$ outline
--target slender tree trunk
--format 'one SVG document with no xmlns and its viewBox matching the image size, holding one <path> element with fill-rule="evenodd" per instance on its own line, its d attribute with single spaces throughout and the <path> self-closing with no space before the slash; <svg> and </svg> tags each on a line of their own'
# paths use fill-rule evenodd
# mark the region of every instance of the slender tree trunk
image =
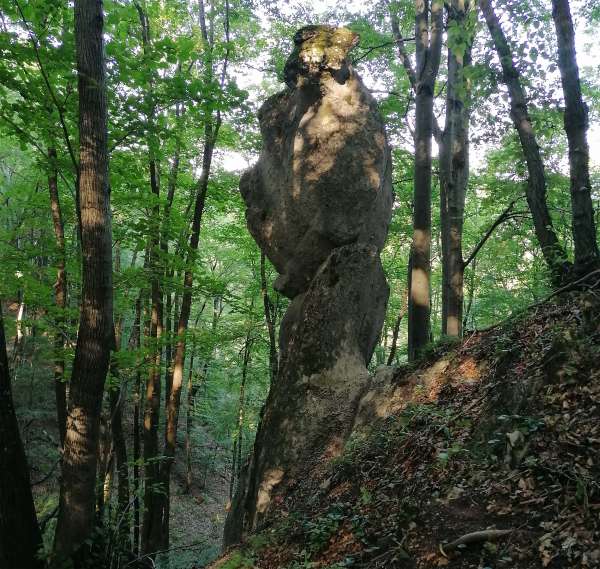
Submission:
<svg viewBox="0 0 600 569">
<path fill-rule="evenodd" d="M 118 388 L 110 390 L 109 397 L 110 417 L 114 454 L 116 461 L 118 514 L 117 519 L 120 523 L 117 532 L 119 544 L 118 551 L 122 552 L 130 549 L 130 528 L 126 512 L 129 505 L 129 477 L 126 440 L 123 428 L 123 411 L 127 389 L 123 383 L 123 379 L 120 375 L 118 363 L 114 357 L 111 363 L 111 375 L 118 379 Z M 123 320 L 120 316 L 115 323 L 115 351 L 119 351 L 121 347 L 123 324 Z M 116 257 L 119 267 L 115 261 L 115 270 L 120 271 L 120 251 L 116 251 Z"/>
<path fill-rule="evenodd" d="M 544 166 L 531 119 L 528 113 L 527 101 L 520 79 L 520 75 L 514 63 L 511 49 L 490 0 L 479 0 L 479 4 L 485 19 L 502 66 L 503 80 L 509 91 L 512 121 L 517 131 L 526 161 L 529 175 L 527 186 L 527 200 L 533 219 L 535 232 L 555 285 L 559 285 L 564 279 L 568 270 L 567 258 L 555 232 L 546 201 L 546 179 Z"/>
<path fill-rule="evenodd" d="M 594 211 L 591 196 L 591 184 L 589 170 L 589 148 L 587 140 L 588 120 L 588 109 L 583 100 L 575 46 L 575 33 L 569 4 L 569 0 L 552 0 L 553 9 L 552 13 L 557 35 L 558 49 L 558 61 L 565 101 L 564 125 L 568 140 L 570 172 L 570 184 L 572 211 L 572 228 L 574 243 L 575 268 L 578 274 L 582 274 L 598 266 L 600 261 L 594 219 Z"/>
<path fill-rule="evenodd" d="M 204 152 L 202 173 L 198 186 L 198 192 L 193 217 L 188 257 L 184 274 L 184 285 L 181 306 L 181 311 L 178 319 L 176 340 L 173 363 L 173 376 L 171 389 L 167 402 L 167 411 L 165 433 L 165 460 L 161 463 L 160 474 L 160 480 L 164 490 L 170 482 L 170 474 L 175 455 L 181 393 L 183 382 L 186 347 L 186 336 L 192 304 L 193 270 L 193 264 L 198 249 L 202 216 L 204 208 L 214 148 L 214 137 L 208 124 Z M 167 492 L 163 492 L 158 498 L 158 506 L 154 512 L 154 523 L 157 531 L 154 542 L 159 549 L 168 549 L 169 541 L 169 496 Z"/>
<path fill-rule="evenodd" d="M 463 323 L 463 330 L 467 328 L 468 324 L 469 317 L 473 318 L 471 313 L 474 300 L 475 296 L 475 279 L 477 264 L 477 259 L 473 258 L 471 265 L 471 273 L 468 285 L 468 296 L 466 309 L 464 314 Z"/>
<path fill-rule="evenodd" d="M 411 276 L 410 280 L 408 324 L 409 334 L 409 358 L 413 360 L 430 341 L 430 313 L 431 309 L 430 286 L 431 258 L 431 194 L 432 160 L 433 107 L 435 84 L 440 62 L 443 30 L 443 1 L 433 0 L 430 7 L 430 0 L 416 0 L 415 36 L 416 40 L 416 102 L 414 188 L 413 239 L 411 250 Z"/>
<path fill-rule="evenodd" d="M 105 409 L 102 413 L 100 424 L 100 434 L 98 452 L 98 479 L 101 483 L 98 486 L 96 498 L 96 514 L 98 522 L 98 526 L 102 526 L 106 496 L 106 482 L 110 475 L 113 463 L 113 444 L 109 410 Z"/>
<path fill-rule="evenodd" d="M 403 295 L 403 302 L 394 324 L 393 331 L 392 342 L 387 362 L 388 367 L 392 365 L 396 356 L 398 339 L 400 326 L 402 321 L 406 315 L 408 308 L 408 287 Z"/>
<path fill-rule="evenodd" d="M 64 326 L 68 287 L 67 280 L 64 229 L 64 225 L 58 190 L 56 161 L 57 157 L 55 148 L 49 148 L 48 155 L 50 166 L 48 181 L 52 219 L 58 257 L 56 265 L 57 273 L 54 289 L 57 314 L 55 321 L 54 360 L 54 384 L 60 445 L 63 446 L 65 436 L 67 411 L 65 373 L 64 340 L 65 331 Z"/>
<path fill-rule="evenodd" d="M 160 365 L 161 361 L 161 350 L 159 344 L 162 333 L 162 295 L 157 277 L 153 278 L 151 285 L 152 304 L 151 309 L 150 340 L 153 352 L 149 377 L 146 385 L 144 419 L 143 429 L 144 438 L 144 518 L 142 532 L 142 552 L 147 554 L 156 550 L 154 537 L 155 533 L 155 517 L 161 500 L 158 495 L 157 486 L 159 479 L 160 466 L 158 461 L 159 449 L 158 437 L 159 427 L 161 381 Z M 157 263 L 154 263 L 154 269 L 158 269 Z"/>
<path fill-rule="evenodd" d="M 440 148 L 440 186 L 442 258 L 442 334 L 459 338 L 462 334 L 463 295 L 464 268 L 462 244 L 465 199 L 469 176 L 469 133 L 470 103 L 468 95 L 468 86 L 464 72 L 471 62 L 471 47 L 470 43 L 463 51 L 452 50 L 451 38 L 449 38 L 448 61 L 448 76 L 446 96 L 446 120 Z M 460 29 L 464 29 L 469 4 L 468 0 L 452 0 L 448 8 L 448 23 L 454 23 Z"/>
<path fill-rule="evenodd" d="M 163 491 L 158 489 L 160 473 L 159 454 L 159 432 L 161 389 L 161 376 L 163 321 L 163 302 L 162 279 L 164 275 L 164 268 L 160 256 L 162 225 L 161 221 L 160 188 L 158 165 L 156 154 L 158 143 L 154 134 L 155 126 L 155 107 L 152 79 L 146 96 L 148 108 L 147 119 L 150 134 L 148 138 L 150 187 L 154 198 L 152 213 L 153 220 L 149 260 L 151 287 L 151 301 L 152 305 L 150 335 L 152 351 L 150 370 L 146 386 L 144 420 L 144 517 L 141 540 L 142 553 L 147 554 L 157 550 L 156 536 L 160 526 L 157 521 L 162 500 L 158 494 Z M 144 59 L 150 57 L 150 26 L 147 14 L 137 2 L 135 4 L 141 24 Z"/>
<path fill-rule="evenodd" d="M 269 337 L 269 369 L 272 383 L 277 376 L 278 368 L 278 358 L 275 327 L 276 325 L 276 314 L 272 303 L 269 297 L 266 276 L 266 258 L 265 253 L 261 250 L 260 266 L 261 288 L 261 292 L 263 299 L 264 311 Z"/>
<path fill-rule="evenodd" d="M 165 345 L 165 398 L 167 402 L 171 388 L 173 371 L 172 366 L 172 355 L 173 341 L 178 310 L 178 294 L 175 292 L 175 302 L 173 307 L 172 283 L 175 276 L 175 270 L 167 263 L 166 272 L 166 316 L 166 329 L 167 335 Z M 181 138 L 179 134 L 179 125 L 180 117 L 184 110 L 178 103 L 176 109 L 176 119 L 177 123 L 176 134 L 176 145 L 168 178 L 167 195 L 162 223 L 161 236 L 161 247 L 163 258 L 168 260 L 169 250 L 169 227 L 171 210 L 177 186 L 179 171 L 181 148 Z M 182 71 L 179 65 L 178 72 Z"/>
<path fill-rule="evenodd" d="M 80 549 L 85 554 L 84 542 L 91 536 L 94 523 L 94 497 L 96 481 L 96 463 L 102 395 L 114 338 L 112 311 L 112 247 L 110 203 L 108 179 L 107 114 L 103 35 L 103 9 L 101 0 L 75 0 L 75 38 L 78 80 L 79 108 L 80 158 L 78 191 L 81 225 L 82 271 L 82 298 L 78 337 L 72 373 L 63 461 L 58 520 L 55 539 L 55 553 L 58 559 L 72 557 Z"/>
<path fill-rule="evenodd" d="M 245 411 L 245 395 L 248 370 L 251 356 L 252 340 L 249 333 L 248 333 L 245 344 L 244 355 L 242 366 L 242 375 L 239 394 L 238 418 L 237 429 L 238 429 L 237 438 L 238 443 L 237 448 L 238 453 L 237 460 L 237 471 L 236 476 L 239 480 L 242 465 L 243 445 L 243 430 Z"/>
<path fill-rule="evenodd" d="M 198 182 L 190 235 L 188 252 L 185 265 L 180 313 L 178 318 L 175 348 L 173 356 L 173 376 L 171 389 L 167 402 L 164 455 L 165 459 L 160 466 L 160 482 L 164 491 L 157 499 L 158 504 L 153 515 L 153 534 L 152 541 L 156 549 L 167 549 L 169 544 L 169 505 L 170 500 L 168 492 L 171 470 L 175 455 L 181 394 L 183 383 L 186 352 L 186 336 L 192 304 L 193 290 L 193 265 L 196 260 L 200 237 L 200 231 L 209 181 L 214 150 L 222 120 L 221 114 L 218 109 L 215 117 L 211 112 L 207 112 L 205 119 L 204 145 L 201 174 Z M 213 38 L 207 32 L 204 4 L 202 0 L 199 2 L 201 32 L 207 48 L 205 56 L 205 77 L 208 81 L 214 80 L 213 59 Z M 225 40 L 229 42 L 229 2 L 225 1 Z M 220 87 L 223 88 L 226 75 L 229 52 L 227 47 L 220 79 Z"/>
<path fill-rule="evenodd" d="M 173 296 L 170 291 L 167 291 L 165 297 L 166 297 L 165 308 L 166 319 L 165 320 L 165 331 L 166 331 L 164 344 L 165 348 L 165 401 L 168 401 L 169 394 L 171 389 L 172 377 L 172 355 L 173 337 L 172 333 L 173 327 L 172 322 L 173 300 Z"/>
<path fill-rule="evenodd" d="M 30 475 L 13 403 L 1 302 L 0 303 L 0 472 L 0 567 L 33 569 L 43 567 L 44 563 L 37 559 L 37 553 L 42 544 L 41 533 L 38 524 L 30 484 Z"/>
<path fill-rule="evenodd" d="M 235 484 L 240 476 L 243 451 L 243 428 L 245 408 L 245 392 L 248 368 L 250 360 L 252 341 L 250 337 L 250 332 L 248 332 L 244 344 L 242 366 L 242 372 L 239 391 L 238 410 L 237 419 L 235 429 L 235 437 L 232 452 L 232 468 L 229 489 L 229 499 L 233 497 L 235 489 Z"/>
<path fill-rule="evenodd" d="M 134 499 L 133 508 L 134 513 L 133 540 L 133 551 L 136 556 L 139 554 L 140 542 L 140 504 L 139 499 L 141 487 L 140 486 L 140 467 L 139 467 L 141 456 L 140 432 L 141 382 L 141 363 L 139 354 L 141 346 L 141 325 L 142 303 L 142 295 L 141 293 L 136 302 L 135 311 L 135 317 L 132 336 L 130 340 L 130 347 L 136 349 L 138 356 L 136 359 L 136 370 L 133 394 L 133 402 L 134 406 L 133 413 L 133 486 Z"/>
<path fill-rule="evenodd" d="M 186 485 L 185 489 L 186 493 L 190 493 L 193 481 L 192 454 L 192 445 L 193 415 L 195 398 L 197 391 L 197 387 L 194 383 L 193 378 L 193 371 L 195 352 L 195 340 L 192 345 L 188 375 L 187 390 L 187 413 L 186 422 L 185 445 L 186 475 Z"/>
<path fill-rule="evenodd" d="M 17 294 L 18 302 L 18 308 L 15 322 L 16 328 L 16 332 L 13 345 L 12 362 L 12 369 L 16 379 L 18 369 L 21 363 L 24 345 L 24 338 L 25 336 L 23 326 L 23 322 L 25 315 L 26 307 L 23 289 L 19 289 Z"/>
</svg>

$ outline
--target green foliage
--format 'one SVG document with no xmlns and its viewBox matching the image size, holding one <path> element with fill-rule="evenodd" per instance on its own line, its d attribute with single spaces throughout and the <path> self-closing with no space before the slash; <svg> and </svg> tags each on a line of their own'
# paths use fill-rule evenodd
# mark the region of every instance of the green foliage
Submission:
<svg viewBox="0 0 600 569">
<path fill-rule="evenodd" d="M 256 114 L 260 102 L 280 89 L 284 65 L 297 27 L 316 22 L 345 23 L 362 38 L 351 57 L 379 103 L 392 148 L 395 199 L 388 241 L 381 255 L 391 292 L 384 328 L 371 367 L 385 364 L 390 353 L 392 333 L 404 305 L 412 225 L 414 97 L 389 27 L 389 8 L 398 15 L 409 58 L 414 55 L 414 2 L 409 0 L 318 7 L 276 2 L 214 1 L 207 13 L 212 41 L 207 41 L 198 22 L 197 5 L 179 0 L 139 2 L 149 21 L 149 39 L 144 43 L 137 3 L 108 0 L 104 5 L 109 104 L 110 177 L 115 260 L 115 318 L 124 325 L 120 350 L 112 355 L 115 367 L 107 382 L 107 393 L 120 388 L 131 403 L 138 372 L 143 389 L 155 345 L 148 337 L 150 283 L 158 270 L 147 262 L 155 254 L 166 304 L 180 302 L 186 268 L 194 277 L 191 322 L 184 334 L 187 345 L 186 375 L 195 394 L 188 410 L 185 385 L 180 424 L 188 412 L 191 419 L 192 465 L 200 484 L 213 476 L 230 474 L 234 445 L 241 444 L 244 457 L 250 452 L 269 384 L 269 339 L 265 323 L 260 278 L 260 252 L 245 228 L 244 205 L 238 190 L 240 171 L 257 156 L 260 143 Z M 72 4 L 55 0 L 0 0 L 0 264 L 3 270 L 0 286 L 9 338 L 16 337 L 19 302 L 27 309 L 19 326 L 26 331 L 22 357 L 13 364 L 21 420 L 46 428 L 53 419 L 51 404 L 32 403 L 39 381 L 45 393 L 51 389 L 51 360 L 60 354 L 66 360 L 65 381 L 70 380 L 81 294 L 80 245 L 78 240 L 75 191 L 77 175 L 78 119 Z M 466 199 L 463 249 L 465 259 L 509 203 L 518 200 L 509 219 L 498 228 L 465 272 L 465 320 L 467 332 L 501 321 L 548 294 L 550 286 L 524 198 L 527 171 L 520 144 L 510 125 L 507 93 L 500 80 L 499 63 L 475 9 L 461 22 L 449 20 L 445 45 L 460 56 L 472 45 L 473 65 L 465 70 L 458 98 L 471 103 L 471 175 Z M 547 169 L 549 207 L 560 238 L 571 250 L 570 205 L 560 82 L 548 2 L 508 1 L 499 8 L 526 86 L 531 115 Z M 441 264 L 439 186 L 434 176 L 433 198 L 432 297 L 433 342 L 425 360 L 449 351 L 453 344 L 441 336 Z M 65 256 L 69 287 L 67 309 L 56 308 L 53 289 L 60 253 L 49 212 L 48 176 L 56 166 L 65 231 Z M 208 186 L 198 254 L 191 254 L 188 237 L 207 133 L 220 116 L 221 124 Z M 373 435 L 374 447 L 394 444 L 411 422 L 420 421 L 440 429 L 452 418 L 437 416 L 430 406 L 414 406 Z M 322 547 L 339 525 L 339 513 L 331 512 L 304 528 L 311 553 Z M 583 88 L 595 131 L 600 114 L 600 82 L 597 67 L 581 65 Z M 334 462 L 333 469 L 352 471 L 354 455 L 365 451 L 365 441 L 357 437 L 347 442 L 345 454 Z M 578 37 L 584 24 L 594 28 L 600 18 L 600 4 L 595 0 L 578 7 Z M 267 262 L 268 293 L 279 323 L 288 303 L 271 288 L 276 270 Z M 32 444 L 28 449 L 32 464 L 47 472 L 57 455 Z M 447 67 L 443 62 L 436 91 L 436 116 L 442 125 Z M 438 456 L 438 467 L 443 468 L 465 449 L 451 439 Z M 139 349 L 130 342 L 134 329 L 134 307 L 138 298 L 142 306 L 142 341 Z M 395 363 L 406 360 L 407 318 L 401 319 Z M 170 330 L 165 330 L 157 346 L 164 352 L 179 337 L 172 309 Z M 52 511 L 56 503 L 55 489 L 37 498 L 40 517 Z M 251 345 L 238 433 L 244 345 Z M 149 161 L 157 162 L 161 194 L 155 196 L 150 186 Z M 513 352 L 509 335 L 497 345 L 498 363 Z M 598 206 L 600 174 L 597 161 L 593 165 L 593 200 Z M 509 415 L 511 428 L 527 431 L 526 418 Z M 199 552 L 181 554 L 181 565 L 201 562 Z M 49 521 L 44 535 L 49 552 L 54 521 Z M 359 498 L 366 507 L 373 498 L 365 486 Z M 55 336 L 66 340 L 59 354 L 52 348 Z M 240 553 L 231 566 L 252 566 Z M 58 153 L 54 164 L 47 158 L 50 147 Z M 229 39 L 225 34 L 226 8 L 229 14 Z M 152 235 L 159 230 L 159 247 L 153 246 Z M 175 189 L 172 204 L 167 204 L 170 185 Z M 168 367 L 163 356 L 161 378 Z"/>
</svg>

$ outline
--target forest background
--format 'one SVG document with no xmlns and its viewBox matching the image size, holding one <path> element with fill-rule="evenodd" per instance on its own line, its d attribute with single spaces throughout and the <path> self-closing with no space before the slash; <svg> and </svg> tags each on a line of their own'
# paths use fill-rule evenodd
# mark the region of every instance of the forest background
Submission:
<svg viewBox="0 0 600 569">
<path fill-rule="evenodd" d="M 115 528 L 123 522 L 136 555 L 184 546 L 171 568 L 216 554 L 222 510 L 253 442 L 261 409 L 277 366 L 277 329 L 288 302 L 271 287 L 276 273 L 247 232 L 238 184 L 241 172 L 256 159 L 261 144 L 255 114 L 266 97 L 282 89 L 283 70 L 295 30 L 308 23 L 345 24 L 362 36 L 353 54 L 355 66 L 379 102 L 393 150 L 395 203 L 389 238 L 382 257 L 391 292 L 385 325 L 371 367 L 407 360 L 407 270 L 413 234 L 415 99 L 408 70 L 414 51 L 415 2 L 312 3 L 225 1 L 138 0 L 104 2 L 115 332 L 116 344 L 104 393 L 96 510 Z M 82 287 L 81 248 L 76 202 L 79 132 L 73 7 L 62 0 L 0 0 L 0 265 L 2 269 L 0 288 L 17 411 L 32 474 L 38 519 L 42 520 L 46 554 L 50 554 L 58 509 L 57 479 L 66 410 L 64 406 L 74 359 Z M 447 26 L 443 45 L 469 52 L 472 60 L 461 76 L 470 111 L 470 164 L 464 216 L 464 334 L 497 322 L 548 294 L 553 284 L 539 247 L 525 197 L 528 171 L 510 116 L 510 101 L 494 46 L 479 12 L 472 6 L 461 25 Z M 564 104 L 551 2 L 509 0 L 498 3 L 497 11 L 527 93 L 529 110 L 546 169 L 548 207 L 558 236 L 567 251 L 572 251 L 568 148 L 563 122 Z M 600 18 L 600 2 L 572 2 L 583 94 L 589 109 L 592 191 L 596 228 L 600 221 L 600 60 L 594 34 Z M 431 340 L 443 340 L 439 158 L 434 150 L 432 201 Z M 443 57 L 435 86 L 433 111 L 443 124 L 449 65 Z M 217 495 L 214 524 L 198 525 L 189 512 L 201 517 L 211 492 Z M 122 539 L 111 534 L 105 538 L 117 567 Z M 157 501 L 151 490 L 156 483 L 167 488 Z M 158 512 L 163 520 L 157 530 L 148 517 Z M 173 471 L 166 457 L 178 456 Z"/>
</svg>

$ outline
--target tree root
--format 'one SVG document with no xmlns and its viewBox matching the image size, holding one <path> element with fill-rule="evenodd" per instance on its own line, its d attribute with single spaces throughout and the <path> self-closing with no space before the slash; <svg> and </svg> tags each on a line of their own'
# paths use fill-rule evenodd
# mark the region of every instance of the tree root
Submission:
<svg viewBox="0 0 600 569">
<path fill-rule="evenodd" d="M 461 545 L 468 545 L 474 543 L 495 541 L 512 533 L 516 530 L 513 529 L 499 530 L 490 529 L 492 530 L 485 530 L 469 533 L 462 536 L 454 541 L 444 545 L 440 544 L 440 551 L 445 557 L 447 552 L 451 552 Z"/>
</svg>

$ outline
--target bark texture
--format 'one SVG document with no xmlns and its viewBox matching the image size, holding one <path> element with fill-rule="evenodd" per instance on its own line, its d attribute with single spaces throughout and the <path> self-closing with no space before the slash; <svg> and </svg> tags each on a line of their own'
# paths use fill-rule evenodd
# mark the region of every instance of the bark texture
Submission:
<svg viewBox="0 0 600 569">
<path fill-rule="evenodd" d="M 58 559 L 72 557 L 79 549 L 84 556 L 83 542 L 91 535 L 94 522 L 94 502 L 100 415 L 103 390 L 114 340 L 112 310 L 112 244 L 110 202 L 108 181 L 107 114 L 103 36 L 103 8 L 100 0 L 75 0 L 75 31 L 79 102 L 79 125 L 80 139 L 78 189 L 82 256 L 82 296 L 78 337 L 72 373 L 63 461 L 58 520 L 55 539 L 55 553 Z"/>
<path fill-rule="evenodd" d="M 557 35 L 558 51 L 558 60 L 565 101 L 564 124 L 568 140 L 570 173 L 570 185 L 572 209 L 572 228 L 574 243 L 575 269 L 580 275 L 597 267 L 600 261 L 594 219 L 594 211 L 591 195 L 591 185 L 589 169 L 589 148 L 587 140 L 588 120 L 588 110 L 582 95 L 575 45 L 575 32 L 568 0 L 552 0 L 553 9 L 552 13 Z"/>
<path fill-rule="evenodd" d="M 452 49 L 452 44 L 449 39 L 448 60 L 448 77 L 446 95 L 446 119 L 440 147 L 440 179 L 442 263 L 442 335 L 458 337 L 462 336 L 463 294 L 464 268 L 462 242 L 465 200 L 469 176 L 469 126 L 470 112 L 467 82 L 464 75 L 464 70 L 471 62 L 471 45 L 467 46 L 464 52 Z M 448 8 L 448 22 L 454 22 L 458 29 L 464 29 L 469 4 L 468 0 L 452 0 Z"/>
<path fill-rule="evenodd" d="M 248 229 L 279 272 L 275 287 L 293 299 L 280 326 L 280 356 L 278 370 L 265 406 L 251 461 L 240 473 L 236 495 L 227 520 L 224 539 L 226 545 L 237 542 L 247 532 L 257 528 L 277 503 L 277 498 L 310 466 L 339 454 L 352 423 L 359 397 L 368 382 L 367 364 L 371 359 L 384 319 L 389 291 L 379 257 L 388 229 L 392 206 L 391 159 L 385 131 L 376 104 L 345 57 L 358 38 L 350 30 L 313 25 L 296 32 L 295 48 L 286 65 L 287 89 L 266 101 L 259 114 L 264 147 L 257 165 L 242 177 L 240 188 L 247 207 Z"/>
<path fill-rule="evenodd" d="M 528 204 L 533 220 L 536 235 L 546 262 L 550 270 L 554 284 L 560 284 L 568 271 L 567 255 L 558 240 L 546 202 L 546 179 L 544 165 L 531 120 L 528 111 L 526 95 L 521 83 L 519 72 L 514 63 L 511 49 L 490 0 L 478 0 L 501 63 L 504 82 L 509 92 L 512 120 L 519 137 L 528 168 L 527 197 Z"/>
<path fill-rule="evenodd" d="M 409 292 L 408 331 L 408 350 L 410 359 L 414 359 L 418 354 L 430 341 L 430 313 L 431 309 L 430 286 L 431 262 L 431 192 L 432 170 L 432 141 L 434 120 L 433 109 L 435 84 L 440 64 L 443 29 L 443 2 L 435 0 L 430 4 L 429 0 L 417 0 L 416 5 L 415 30 L 416 46 L 415 122 L 415 149 L 413 213 L 413 240 L 411 250 L 411 268 Z"/>
<path fill-rule="evenodd" d="M 45 566 L 35 557 L 42 543 L 41 533 L 38 524 L 31 490 L 29 469 L 20 434 L 13 403 L 2 311 L 0 306 L 0 568 L 31 569 Z"/>
<path fill-rule="evenodd" d="M 61 448 L 64 443 L 66 427 L 67 405 L 66 386 L 64 374 L 65 368 L 64 348 L 65 344 L 64 333 L 65 310 L 67 306 L 67 281 L 64 230 L 64 225 L 58 190 L 56 161 L 57 157 L 56 149 L 48 148 L 49 167 L 48 184 L 53 225 L 58 257 L 56 265 L 57 273 L 54 289 L 57 314 L 55 321 L 56 330 L 54 344 L 54 381 L 58 428 Z"/>
</svg>

